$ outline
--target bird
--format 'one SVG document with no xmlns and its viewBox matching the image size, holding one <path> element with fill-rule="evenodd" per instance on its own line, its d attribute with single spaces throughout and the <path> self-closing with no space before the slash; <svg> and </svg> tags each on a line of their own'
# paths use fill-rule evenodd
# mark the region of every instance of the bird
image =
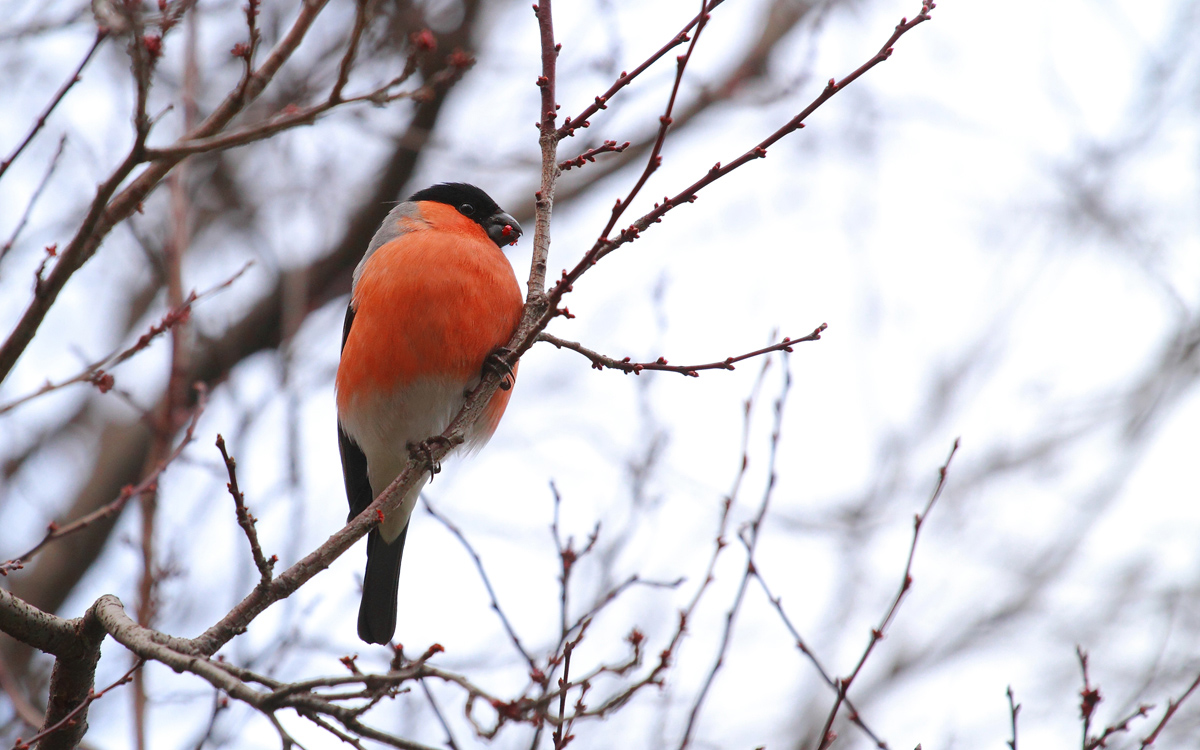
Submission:
<svg viewBox="0 0 1200 750">
<path fill-rule="evenodd" d="M 343 326 L 341 355 L 335 382 L 338 440 L 351 521 L 400 474 L 413 452 L 431 450 L 427 440 L 443 433 L 489 367 L 501 372 L 503 386 L 494 393 L 477 423 L 468 427 L 464 443 L 454 449 L 468 453 L 481 447 L 493 434 L 508 404 L 517 367 L 508 368 L 502 356 L 522 317 L 523 300 L 513 269 L 502 250 L 522 235 L 520 224 L 481 189 L 466 183 L 441 183 L 419 191 L 390 210 L 353 273 L 351 294 Z M 437 468 L 434 465 L 369 535 L 357 634 L 365 643 L 388 644 L 394 635 L 397 617 L 399 571 L 413 508 L 420 492 Z"/>
</svg>

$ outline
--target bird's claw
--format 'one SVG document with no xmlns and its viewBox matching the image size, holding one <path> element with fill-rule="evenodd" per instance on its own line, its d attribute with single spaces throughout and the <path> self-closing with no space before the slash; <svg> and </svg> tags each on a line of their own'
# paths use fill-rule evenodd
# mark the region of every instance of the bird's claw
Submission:
<svg viewBox="0 0 1200 750">
<path fill-rule="evenodd" d="M 491 351 L 485 358 L 483 366 L 484 373 L 493 372 L 500 376 L 499 388 L 506 391 L 511 389 L 515 381 L 515 375 L 513 367 L 509 363 L 506 358 L 512 355 L 512 350 L 502 346 Z"/>
<path fill-rule="evenodd" d="M 441 472 L 441 463 L 433 458 L 433 452 L 436 446 L 452 447 L 452 440 L 439 435 L 417 443 L 410 443 L 406 446 L 413 457 L 424 460 L 429 468 L 431 483 L 435 475 Z"/>
</svg>

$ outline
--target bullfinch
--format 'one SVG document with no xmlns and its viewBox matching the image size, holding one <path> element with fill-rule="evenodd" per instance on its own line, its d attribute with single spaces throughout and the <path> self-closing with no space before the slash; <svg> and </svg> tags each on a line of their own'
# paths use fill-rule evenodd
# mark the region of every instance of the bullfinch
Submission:
<svg viewBox="0 0 1200 750">
<path fill-rule="evenodd" d="M 430 438 L 441 434 L 464 404 L 467 393 L 479 383 L 491 356 L 511 339 L 522 315 L 523 300 L 512 267 L 500 248 L 517 241 L 521 226 L 482 190 L 469 184 L 445 183 L 419 191 L 390 210 L 354 272 L 336 382 L 339 445 L 351 520 L 401 473 L 411 454 Z M 364 642 L 387 644 L 395 633 L 399 573 L 410 517 L 427 474 L 369 535 L 357 632 Z M 488 404 L 485 413 L 467 432 L 463 450 L 480 448 L 493 434 L 509 401 L 515 366 Z"/>
</svg>

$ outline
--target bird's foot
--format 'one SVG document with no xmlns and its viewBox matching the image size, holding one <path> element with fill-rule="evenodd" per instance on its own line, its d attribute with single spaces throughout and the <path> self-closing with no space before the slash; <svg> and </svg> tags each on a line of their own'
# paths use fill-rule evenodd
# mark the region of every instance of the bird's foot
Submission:
<svg viewBox="0 0 1200 750">
<path fill-rule="evenodd" d="M 410 454 L 415 458 L 424 460 L 429 468 L 431 483 L 435 475 L 441 472 L 441 463 L 434 458 L 433 453 L 436 447 L 453 447 L 453 441 L 443 436 L 439 435 L 417 443 L 410 442 L 406 445 Z"/>
<path fill-rule="evenodd" d="M 509 349 L 502 346 L 491 351 L 485 358 L 483 365 L 484 375 L 492 371 L 501 377 L 499 387 L 503 390 L 510 390 L 515 382 L 514 367 L 506 360 L 514 353 Z"/>
</svg>

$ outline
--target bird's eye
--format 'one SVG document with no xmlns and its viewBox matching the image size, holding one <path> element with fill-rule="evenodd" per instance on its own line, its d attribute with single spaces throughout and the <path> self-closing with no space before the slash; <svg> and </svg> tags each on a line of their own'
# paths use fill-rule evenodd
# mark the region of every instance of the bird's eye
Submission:
<svg viewBox="0 0 1200 750">
<path fill-rule="evenodd" d="M 471 216 L 475 211 L 474 207 L 470 204 L 464 203 L 458 207 L 458 211 L 465 216 Z"/>
</svg>

